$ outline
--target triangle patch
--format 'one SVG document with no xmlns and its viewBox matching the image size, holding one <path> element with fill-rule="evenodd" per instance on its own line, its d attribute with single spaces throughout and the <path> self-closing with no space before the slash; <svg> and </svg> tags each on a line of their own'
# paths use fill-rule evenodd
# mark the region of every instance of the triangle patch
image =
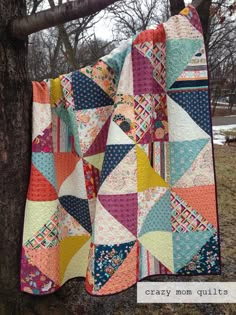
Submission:
<svg viewBox="0 0 236 315">
<path fill-rule="evenodd" d="M 198 125 L 196 123 L 186 111 L 174 101 L 171 97 L 167 97 L 167 102 L 169 129 L 169 141 L 187 141 L 201 139 L 210 139 L 210 136 Z"/>
<path fill-rule="evenodd" d="M 145 152 L 138 146 L 136 146 L 137 148 L 137 168 L 138 188 L 138 192 L 141 192 L 153 187 L 169 187 L 169 186 L 153 168 L 151 167 L 150 162 Z"/>
<path fill-rule="evenodd" d="M 136 283 L 137 279 L 137 271 L 136 273 L 137 265 L 137 242 L 136 242 L 121 264 L 118 268 L 105 284 L 102 287 L 97 293 L 99 295 L 103 295 L 115 293 L 122 291 Z"/>
<path fill-rule="evenodd" d="M 174 271 L 174 267 L 173 248 L 172 234 L 171 232 L 161 231 L 156 231 L 154 232 L 150 232 L 145 234 L 140 237 L 139 238 L 140 243 L 155 257 L 165 266 L 172 272 Z"/>
<path fill-rule="evenodd" d="M 39 172 L 41 172 L 44 177 L 52 184 L 55 189 L 57 189 L 56 178 L 54 157 L 53 153 L 37 152 L 38 153 L 32 152 L 32 164 L 37 168 Z"/>
<path fill-rule="evenodd" d="M 50 124 L 43 132 L 42 130 L 42 134 L 37 136 L 33 141 L 32 144 L 32 152 L 39 152 L 52 153 L 53 151 L 52 132 L 52 124 Z"/>
<path fill-rule="evenodd" d="M 78 129 L 79 138 L 80 142 L 80 146 L 83 153 L 85 153 L 90 147 L 95 140 L 102 129 L 111 115 L 113 108 L 113 106 L 105 106 L 107 107 L 102 107 L 94 109 L 81 110 L 76 112 L 76 118 Z"/>
<path fill-rule="evenodd" d="M 143 225 L 139 236 L 141 236 L 146 233 L 153 231 L 167 231 L 171 232 L 172 231 L 171 220 L 171 216 L 170 195 L 170 191 L 168 190 L 157 202 L 152 208 L 149 212 L 145 220 Z"/>
<path fill-rule="evenodd" d="M 134 146 L 135 145 L 108 145 L 110 146 L 106 146 L 106 150 L 104 160 L 103 166 L 101 174 L 101 179 L 100 184 L 102 184 L 110 173 L 113 172 L 111 171 L 117 167 L 117 166 Z"/>
<path fill-rule="evenodd" d="M 209 140 L 209 141 L 206 145 L 200 152 L 188 169 L 182 176 L 175 184 L 174 187 L 177 188 L 187 187 L 202 186 L 211 185 L 215 183 L 213 164 L 212 147 L 211 140 Z"/>
<path fill-rule="evenodd" d="M 178 270 L 177 274 L 180 275 L 182 274 L 187 275 L 195 275 L 220 274 L 221 270 L 220 262 L 219 258 L 220 254 L 219 249 L 219 241 L 217 233 L 215 235 L 211 236 L 204 246 L 193 256 L 192 256 L 190 261 L 182 268 Z"/>
<path fill-rule="evenodd" d="M 102 167 L 104 159 L 104 153 L 100 153 L 98 154 L 84 157 L 84 160 L 88 162 L 99 170 L 101 171 L 102 169 Z"/>
<path fill-rule="evenodd" d="M 59 200 L 64 209 L 71 215 L 81 224 L 83 228 L 89 232 L 91 235 L 92 231 L 92 230 L 90 218 L 90 214 L 88 200 L 84 199 L 76 198 L 78 197 L 67 195 L 69 196 L 63 196 L 59 198 Z"/>
<path fill-rule="evenodd" d="M 54 155 L 55 162 L 56 168 L 56 175 L 58 188 L 59 190 L 62 184 L 69 175 L 73 172 L 75 168 L 77 163 L 80 159 L 78 156 L 70 152 L 55 152 Z"/>
<path fill-rule="evenodd" d="M 60 240 L 66 238 L 66 237 L 77 236 L 86 235 L 90 235 L 88 231 L 83 228 L 73 216 L 71 216 L 59 203 L 58 208 L 59 210 L 58 215 L 58 219 L 60 223 L 59 225 L 58 223 L 58 232 L 59 238 Z"/>
<path fill-rule="evenodd" d="M 208 91 L 204 90 L 197 90 L 195 91 L 191 90 L 193 91 L 189 91 L 177 92 L 169 93 L 169 96 L 184 109 L 200 128 L 206 132 L 209 136 L 211 136 L 212 130 L 211 126 L 210 111 L 209 98 Z"/>
<path fill-rule="evenodd" d="M 139 244 L 139 278 L 140 280 L 148 276 L 160 274 L 171 274 L 171 271 L 167 268 L 155 257 L 146 249 L 144 247 L 140 242 Z"/>
<path fill-rule="evenodd" d="M 131 232 L 107 211 L 102 205 L 98 199 L 97 201 L 97 205 L 94 222 L 94 243 L 97 244 L 116 244 L 120 243 L 129 242 L 135 240 L 136 238 Z"/>
<path fill-rule="evenodd" d="M 197 254 L 201 247 L 205 245 L 213 234 L 215 234 L 215 231 L 211 231 L 207 230 L 207 231 L 190 232 L 182 233 L 173 233 L 173 237 L 174 259 L 174 271 L 177 272 L 187 264 L 195 254 Z"/>
<path fill-rule="evenodd" d="M 101 203 L 106 210 L 124 226 L 134 235 L 137 235 L 137 223 L 138 201 L 138 197 L 137 193 L 132 193 L 134 194 L 112 195 L 99 195 L 98 197 Z"/>
<path fill-rule="evenodd" d="M 94 155 L 105 152 L 108 133 L 111 118 L 109 117 L 103 127 L 98 134 L 94 141 L 84 155 L 84 157 Z"/>
<path fill-rule="evenodd" d="M 67 267 L 69 263 L 73 257 L 83 246 L 90 238 L 90 236 L 88 235 L 85 235 L 81 236 L 74 236 L 68 237 L 60 241 L 60 257 L 59 259 L 60 263 L 60 283 L 62 283 Z"/>
<path fill-rule="evenodd" d="M 206 186 L 200 186 L 185 188 L 173 188 L 172 191 L 178 195 L 188 204 L 207 220 L 210 223 L 215 227 L 213 228 L 217 228 L 218 224 L 217 221 L 216 208 L 215 185 L 210 185 Z"/>
<path fill-rule="evenodd" d="M 196 140 L 177 142 L 171 142 L 169 143 L 170 153 L 170 178 L 171 186 L 174 186 L 175 184 L 184 174 L 191 166 L 201 151 L 209 141 L 209 139 L 198 139 L 200 140 Z"/>
<path fill-rule="evenodd" d="M 110 124 L 109 132 L 108 134 L 107 145 L 131 144 L 131 145 L 134 144 L 134 140 L 133 142 L 130 137 L 126 135 L 120 127 L 112 120 Z"/>
<path fill-rule="evenodd" d="M 178 38 L 178 40 L 172 39 L 168 39 L 166 43 L 166 57 L 167 55 L 166 63 L 166 67 L 167 71 L 166 74 L 167 88 L 170 88 L 172 85 L 178 78 L 186 67 L 193 56 L 202 46 L 202 39 L 194 39 Z M 178 60 L 178 62 L 173 62 L 173 60 Z"/>
<path fill-rule="evenodd" d="M 75 109 L 78 110 L 82 110 L 91 108 L 95 108 L 112 105 L 114 103 L 112 99 L 97 85 L 98 84 L 78 70 L 73 72 L 72 75 L 73 97 L 74 95 Z"/>
<path fill-rule="evenodd" d="M 52 293 L 59 289 L 59 281 L 57 284 L 45 274 L 36 266 L 38 265 L 33 265 L 26 255 L 25 251 L 23 246 L 22 250 L 21 261 L 21 291 L 37 295 L 42 294 L 40 295 Z M 40 277 L 44 277 L 44 281 L 41 281 Z M 29 276 L 30 273 L 30 278 Z"/>
<path fill-rule="evenodd" d="M 138 236 L 140 233 L 140 231 L 147 216 L 150 210 L 157 202 L 166 192 L 168 188 L 161 187 L 157 187 L 155 188 L 151 188 L 139 193 L 138 194 Z"/>
<path fill-rule="evenodd" d="M 61 276 L 64 274 L 61 284 L 63 284 L 68 280 L 77 277 L 84 277 L 86 276 L 87 264 L 89 253 L 90 246 L 91 242 L 91 239 L 89 239 L 75 254 L 68 263 L 66 260 L 64 270 L 61 275 Z M 80 261 L 84 263 L 79 264 Z"/>
<path fill-rule="evenodd" d="M 57 284 L 60 285 L 60 263 L 59 265 L 60 259 L 60 250 L 59 245 L 54 247 L 49 248 L 45 248 L 42 250 L 29 249 L 25 247 L 24 247 L 26 258 L 27 256 L 28 261 L 30 261 L 32 265 L 37 266 L 38 269 L 44 274 Z"/>
<path fill-rule="evenodd" d="M 77 197 L 82 199 L 86 199 L 87 197 L 87 193 L 84 175 L 83 161 L 81 159 L 77 164 L 74 170 L 66 179 L 61 186 L 59 192 L 59 197 L 66 196 L 64 195 L 69 195 Z"/>
<path fill-rule="evenodd" d="M 137 177 L 136 172 L 137 168 L 136 153 L 136 146 L 134 146 L 132 150 L 128 152 L 128 153 L 110 174 L 106 178 L 106 179 L 101 186 L 99 190 L 99 194 L 104 195 L 114 195 L 114 193 L 118 192 L 121 194 L 131 194 L 137 192 Z"/>
<path fill-rule="evenodd" d="M 215 227 L 210 223 L 200 214 L 188 204 L 187 204 L 185 200 L 184 200 L 174 192 L 172 191 L 171 197 L 172 219 L 171 218 L 172 224 L 172 231 L 175 232 L 185 233 L 186 232 L 196 232 L 208 230 L 210 231 L 214 230 L 215 232 Z"/>
<path fill-rule="evenodd" d="M 27 199 L 33 201 L 49 201 L 56 200 L 57 198 L 57 193 L 51 183 L 39 172 L 37 168 L 32 164 L 31 166 L 31 170 L 29 187 L 27 195 Z"/>
</svg>

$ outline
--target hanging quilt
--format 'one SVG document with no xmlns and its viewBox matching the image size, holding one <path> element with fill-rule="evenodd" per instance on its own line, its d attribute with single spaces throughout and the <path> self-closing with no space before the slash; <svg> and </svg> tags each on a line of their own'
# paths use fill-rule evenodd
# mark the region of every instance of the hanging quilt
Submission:
<svg viewBox="0 0 236 315">
<path fill-rule="evenodd" d="M 67 280 L 77 277 L 85 277 L 86 291 L 93 295 L 108 295 L 125 290 L 144 278 L 153 275 L 220 275 L 219 229 L 216 202 L 214 159 L 212 153 L 212 137 L 206 57 L 201 25 L 196 10 L 190 5 L 179 14 L 172 17 L 166 22 L 138 34 L 99 60 L 95 64 L 50 80 L 33 83 L 33 116 L 31 172 L 25 212 L 21 266 L 21 290 L 33 294 L 47 294 L 57 291 Z"/>
</svg>

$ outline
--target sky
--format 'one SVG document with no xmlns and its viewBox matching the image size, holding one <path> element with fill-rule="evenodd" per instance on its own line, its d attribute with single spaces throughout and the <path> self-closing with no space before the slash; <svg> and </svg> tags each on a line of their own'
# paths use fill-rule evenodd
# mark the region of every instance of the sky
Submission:
<svg viewBox="0 0 236 315">
<path fill-rule="evenodd" d="M 95 26 L 91 32 L 92 34 L 93 32 L 95 33 L 97 38 L 100 38 L 106 40 L 111 40 L 113 36 L 112 35 L 112 30 L 113 24 L 111 19 L 109 18 L 102 18 Z M 43 9 L 47 9 L 49 7 L 48 4 L 47 0 L 46 0 Z M 191 0 L 185 0 L 186 5 L 189 3 L 191 3 Z M 102 13 L 97 16 L 100 17 L 104 14 L 101 12 Z M 58 4 L 58 0 L 55 0 L 55 4 Z M 67 2 L 67 0 L 63 0 L 63 2 Z M 75 1 L 73 0 L 68 0 L 71 1 Z M 100 0 L 96 0 L 98 1 Z"/>
</svg>

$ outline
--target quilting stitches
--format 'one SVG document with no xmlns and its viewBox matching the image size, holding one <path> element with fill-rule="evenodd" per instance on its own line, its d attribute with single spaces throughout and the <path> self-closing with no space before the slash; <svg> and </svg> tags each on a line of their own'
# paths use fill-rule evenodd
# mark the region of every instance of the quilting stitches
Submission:
<svg viewBox="0 0 236 315">
<path fill-rule="evenodd" d="M 49 222 L 48 222 L 36 233 L 34 237 L 30 239 L 25 243 L 25 247 L 32 249 L 47 248 L 49 248 L 53 246 L 57 246 L 59 241 L 58 238 L 58 210 L 52 217 Z"/>
<path fill-rule="evenodd" d="M 26 203 L 21 263 L 21 291 L 41 295 L 56 292 L 67 280 L 77 277 L 85 277 L 85 287 L 89 293 L 98 296 L 121 292 L 148 275 L 206 275 L 220 274 L 220 256 L 214 172 L 213 162 L 207 67 L 204 44 L 199 17 L 194 7 L 188 6 L 181 13 L 164 23 L 142 32 L 99 60 L 95 64 L 41 83 L 33 82 L 33 127 L 31 173 Z"/>
<path fill-rule="evenodd" d="M 142 43 L 135 45 L 135 48 L 145 57 L 149 60 L 153 68 L 153 77 L 156 81 L 158 85 L 159 85 L 163 88 L 163 92 L 166 88 L 166 46 L 165 42 L 158 43 L 148 42 L 144 42 L 146 43 Z"/>
<path fill-rule="evenodd" d="M 201 215 L 195 210 L 186 204 L 186 202 L 179 197 L 179 196 L 174 193 L 171 194 L 172 218 L 172 231 L 175 232 L 182 232 L 180 233 L 191 231 L 198 231 L 211 230 L 216 228 L 211 224 Z"/>
</svg>

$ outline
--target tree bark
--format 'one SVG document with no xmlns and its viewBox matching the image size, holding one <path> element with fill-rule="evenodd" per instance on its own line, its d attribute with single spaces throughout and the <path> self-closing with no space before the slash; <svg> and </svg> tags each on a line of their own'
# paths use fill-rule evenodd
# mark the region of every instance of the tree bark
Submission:
<svg viewBox="0 0 236 315">
<path fill-rule="evenodd" d="M 206 48 L 207 49 L 208 49 L 209 41 L 209 26 L 210 12 L 210 8 L 212 1 L 213 0 L 192 0 L 192 5 L 197 9 L 199 16 L 201 20 Z M 185 6 L 184 0 L 170 0 L 170 8 L 171 14 L 172 16 L 178 14 Z"/>
<path fill-rule="evenodd" d="M 64 307 L 56 295 L 40 299 L 20 292 L 20 256 L 25 203 L 30 167 L 31 137 L 31 83 L 28 79 L 27 68 L 27 42 L 22 41 L 12 40 L 7 32 L 7 26 L 10 20 L 16 16 L 21 16 L 25 15 L 26 9 L 24 0 L 1 0 L 0 5 L 0 118 L 0 185 L 1 189 L 0 194 L 0 233 L 1 237 L 0 244 L 0 315 L 26 315 L 47 314 L 64 315 L 69 314 Z"/>
<path fill-rule="evenodd" d="M 76 1 L 68 2 L 50 9 L 42 11 L 32 15 L 14 19 L 11 22 L 9 26 L 9 30 L 13 38 L 24 39 L 29 35 L 38 31 L 62 24 L 83 17 L 93 14 L 120 0 L 78 0 Z"/>
<path fill-rule="evenodd" d="M 172 16 L 178 14 L 181 10 L 185 8 L 185 4 L 184 0 L 170 0 L 170 8 L 171 14 Z"/>
</svg>

